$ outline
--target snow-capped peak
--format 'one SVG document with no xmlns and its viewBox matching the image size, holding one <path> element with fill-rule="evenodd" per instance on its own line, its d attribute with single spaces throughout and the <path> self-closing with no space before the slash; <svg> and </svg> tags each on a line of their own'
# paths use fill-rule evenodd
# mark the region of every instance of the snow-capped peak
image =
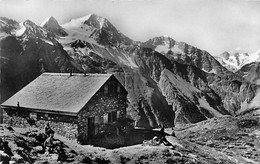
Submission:
<svg viewBox="0 0 260 164">
<path fill-rule="evenodd" d="M 100 29 L 108 25 L 108 23 L 107 19 L 104 18 L 100 16 L 94 14 L 90 14 L 79 18 L 70 20 L 71 21 L 62 25 L 64 27 L 79 27 L 83 25 L 84 24 Z"/>
<path fill-rule="evenodd" d="M 53 16 L 49 16 L 46 20 L 42 22 L 40 26 L 43 27 L 46 23 L 56 21 L 57 22 L 55 18 Z"/>
<path fill-rule="evenodd" d="M 247 53 L 242 53 L 236 52 L 238 53 L 231 54 L 227 52 L 225 52 L 218 56 L 216 56 L 216 59 L 224 66 L 228 69 L 234 72 L 241 68 L 245 65 L 254 62 L 259 62 L 260 60 L 260 50 L 259 50 L 254 53 L 249 54 Z"/>
<path fill-rule="evenodd" d="M 61 26 L 68 27 L 78 27 L 82 25 L 85 21 L 89 19 L 92 14 L 90 14 L 79 18 L 73 19 L 72 19 L 67 23 L 66 23 Z"/>
</svg>

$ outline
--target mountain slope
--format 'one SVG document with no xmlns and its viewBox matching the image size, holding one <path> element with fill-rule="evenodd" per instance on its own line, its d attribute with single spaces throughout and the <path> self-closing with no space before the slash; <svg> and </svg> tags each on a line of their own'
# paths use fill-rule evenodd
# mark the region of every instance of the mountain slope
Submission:
<svg viewBox="0 0 260 164">
<path fill-rule="evenodd" d="M 242 76 L 248 81 L 252 83 L 254 83 L 258 85 L 260 85 L 260 62 L 251 62 L 253 63 L 246 64 L 240 69 L 236 72 L 238 74 Z"/>
</svg>

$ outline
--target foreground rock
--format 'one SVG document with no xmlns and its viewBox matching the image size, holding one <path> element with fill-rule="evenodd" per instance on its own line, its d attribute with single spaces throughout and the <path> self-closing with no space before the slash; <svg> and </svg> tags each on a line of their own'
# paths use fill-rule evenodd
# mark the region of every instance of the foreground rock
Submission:
<svg viewBox="0 0 260 164">
<path fill-rule="evenodd" d="M 229 156 L 229 158 L 236 163 L 260 163 L 260 141 L 259 143 L 260 131 L 259 129 L 260 125 L 260 117 L 252 115 L 244 115 L 246 116 L 231 117 L 227 117 L 216 119 L 216 118 L 198 123 L 194 125 L 190 125 L 185 128 L 176 130 L 177 136 L 190 142 L 197 145 L 203 149 L 211 149 L 219 152 L 225 155 Z"/>
</svg>

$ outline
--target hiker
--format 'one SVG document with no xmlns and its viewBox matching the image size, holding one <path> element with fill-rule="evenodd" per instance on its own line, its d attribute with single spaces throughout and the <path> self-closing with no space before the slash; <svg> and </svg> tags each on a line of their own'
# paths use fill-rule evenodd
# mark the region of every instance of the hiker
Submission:
<svg viewBox="0 0 260 164">
<path fill-rule="evenodd" d="M 163 126 L 160 131 L 160 133 L 158 137 L 159 141 L 159 143 L 163 143 L 166 147 L 167 146 L 171 145 L 167 140 L 165 137 L 164 126 Z"/>
<path fill-rule="evenodd" d="M 163 125 L 160 131 L 159 136 L 158 136 L 160 140 L 164 138 L 165 138 L 164 126 Z"/>
<path fill-rule="evenodd" d="M 54 135 L 54 132 L 51 128 L 49 124 L 49 123 L 48 121 L 45 127 L 45 133 L 48 137 L 53 133 Z"/>
<path fill-rule="evenodd" d="M 2 138 L 1 137 L 0 140 L 0 150 L 3 150 L 4 149 L 3 145 L 4 147 L 3 142 Z"/>
<path fill-rule="evenodd" d="M 50 135 L 44 142 L 44 148 L 45 150 L 48 146 L 48 152 L 51 153 L 52 153 L 55 147 L 54 143 L 53 142 L 54 133 L 50 133 Z"/>
<path fill-rule="evenodd" d="M 67 157 L 65 152 L 62 146 L 58 146 L 57 149 L 58 156 L 57 161 L 61 161 L 61 162 L 65 161 Z"/>
</svg>

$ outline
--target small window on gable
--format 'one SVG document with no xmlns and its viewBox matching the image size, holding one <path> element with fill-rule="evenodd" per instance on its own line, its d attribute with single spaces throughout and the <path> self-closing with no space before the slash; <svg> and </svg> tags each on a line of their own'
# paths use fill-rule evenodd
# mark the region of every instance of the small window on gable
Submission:
<svg viewBox="0 0 260 164">
<path fill-rule="evenodd" d="M 29 118 L 33 120 L 37 120 L 37 113 L 30 113 Z"/>
<path fill-rule="evenodd" d="M 117 93 L 120 93 L 121 88 L 120 84 L 117 84 Z"/>
<path fill-rule="evenodd" d="M 116 85 L 116 84 L 112 82 L 109 84 L 109 92 L 112 93 L 116 93 L 116 88 L 117 90 Z"/>
<path fill-rule="evenodd" d="M 108 85 L 106 83 L 104 86 L 104 94 L 108 94 Z"/>
</svg>

